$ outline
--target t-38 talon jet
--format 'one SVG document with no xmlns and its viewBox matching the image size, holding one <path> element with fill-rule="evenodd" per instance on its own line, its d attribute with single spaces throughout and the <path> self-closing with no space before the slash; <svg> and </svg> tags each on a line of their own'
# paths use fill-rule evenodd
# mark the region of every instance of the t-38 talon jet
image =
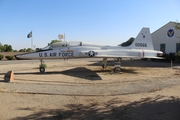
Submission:
<svg viewBox="0 0 180 120">
<path fill-rule="evenodd" d="M 43 59 L 58 59 L 87 58 L 93 58 L 91 57 L 98 58 L 103 58 L 102 63 L 102 69 L 106 68 L 107 58 L 114 58 L 115 60 L 115 65 L 114 72 L 116 73 L 120 72 L 121 63 L 121 59 L 124 58 L 153 58 L 160 59 L 163 54 L 163 52 L 154 50 L 151 37 L 149 28 L 142 28 L 142 29 L 137 36 L 134 41 L 130 46 L 126 47 L 116 46 L 112 46 L 99 44 L 87 42 L 75 41 L 69 41 L 71 42 L 64 41 L 51 44 L 44 48 L 38 51 L 29 53 L 15 55 L 16 58 L 23 59 L 39 59 L 42 66 Z M 40 69 L 39 69 L 41 73 L 45 72 L 45 68 L 44 67 L 40 67 Z"/>
</svg>

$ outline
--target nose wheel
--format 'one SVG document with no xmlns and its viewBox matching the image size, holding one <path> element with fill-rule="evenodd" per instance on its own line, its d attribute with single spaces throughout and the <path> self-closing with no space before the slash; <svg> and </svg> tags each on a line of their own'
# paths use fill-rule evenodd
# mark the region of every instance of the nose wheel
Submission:
<svg viewBox="0 0 180 120">
<path fill-rule="evenodd" d="M 43 60 L 41 58 L 40 62 L 41 62 L 39 69 L 40 73 L 44 73 L 45 71 L 45 69 L 46 65 L 45 65 Z"/>
<path fill-rule="evenodd" d="M 40 67 L 39 69 L 40 73 L 44 73 L 45 72 L 45 68 L 44 67 Z"/>
</svg>

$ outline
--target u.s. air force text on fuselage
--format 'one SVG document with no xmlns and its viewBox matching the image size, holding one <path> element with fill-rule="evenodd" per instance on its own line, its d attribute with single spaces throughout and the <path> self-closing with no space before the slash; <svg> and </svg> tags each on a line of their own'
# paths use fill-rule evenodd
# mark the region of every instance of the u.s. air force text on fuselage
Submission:
<svg viewBox="0 0 180 120">
<path fill-rule="evenodd" d="M 51 52 L 49 53 L 45 52 L 41 52 L 39 53 L 39 57 L 74 57 L 74 52 L 72 51 L 63 51 L 59 52 Z"/>
</svg>

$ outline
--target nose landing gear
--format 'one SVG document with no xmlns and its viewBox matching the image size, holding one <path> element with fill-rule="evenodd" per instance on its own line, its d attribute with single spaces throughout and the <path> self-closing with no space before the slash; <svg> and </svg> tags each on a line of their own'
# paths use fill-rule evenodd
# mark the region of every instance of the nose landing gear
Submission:
<svg viewBox="0 0 180 120">
<path fill-rule="evenodd" d="M 39 69 L 40 73 L 44 73 L 45 71 L 46 65 L 45 65 L 43 60 L 41 58 L 40 62 L 41 62 Z"/>
</svg>

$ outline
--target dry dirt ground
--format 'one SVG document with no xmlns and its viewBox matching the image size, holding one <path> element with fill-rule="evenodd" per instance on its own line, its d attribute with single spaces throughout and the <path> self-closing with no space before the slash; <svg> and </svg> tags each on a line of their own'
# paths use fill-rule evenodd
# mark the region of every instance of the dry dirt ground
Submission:
<svg viewBox="0 0 180 120">
<path fill-rule="evenodd" d="M 101 63 L 100 59 L 81 59 L 79 60 L 75 59 L 73 60 L 47 60 L 45 61 L 47 65 L 46 73 L 40 74 L 38 69 L 39 61 L 26 60 L 14 61 L 0 61 L 0 119 L 5 120 L 21 120 L 28 119 L 37 120 L 41 119 L 68 120 L 80 119 L 93 120 L 97 119 L 100 120 L 110 120 L 108 119 L 117 120 L 180 120 L 180 69 L 171 69 L 170 63 L 157 62 L 134 60 L 124 60 L 122 63 L 122 74 L 112 74 L 112 72 L 114 61 L 108 61 L 108 66 L 106 70 L 101 70 Z M 3 81 L 3 77 L 5 73 L 10 70 L 13 70 L 15 74 L 15 80 L 9 83 Z M 178 66 L 178 63 L 173 65 Z"/>
</svg>

